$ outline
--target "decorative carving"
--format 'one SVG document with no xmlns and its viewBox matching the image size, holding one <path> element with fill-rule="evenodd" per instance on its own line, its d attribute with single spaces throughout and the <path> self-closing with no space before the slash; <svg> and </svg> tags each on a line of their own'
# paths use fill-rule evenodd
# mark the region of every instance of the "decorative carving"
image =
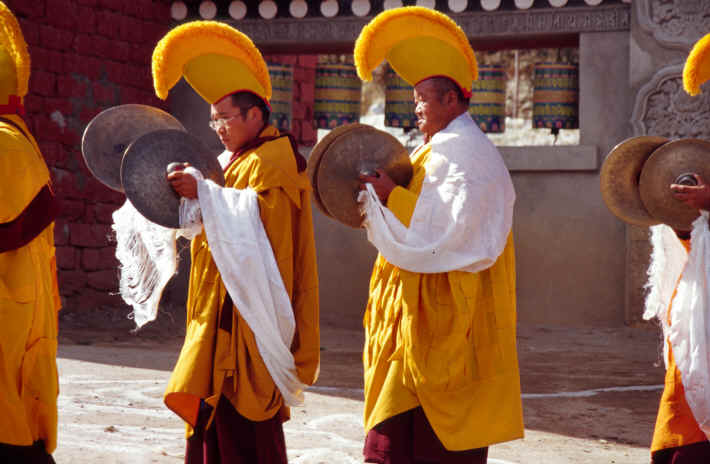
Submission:
<svg viewBox="0 0 710 464">
<path fill-rule="evenodd" d="M 688 49 L 710 29 L 710 0 L 646 0 L 633 2 L 637 9 L 639 25 L 648 33 L 652 34 L 660 44 L 673 48 Z"/>
<path fill-rule="evenodd" d="M 547 35 L 568 33 L 623 31 L 630 29 L 630 6 L 625 4 L 611 4 L 607 6 L 602 5 L 594 7 L 572 7 L 486 12 L 450 14 L 470 38 L 484 38 L 523 35 Z M 332 18 L 307 17 L 298 19 L 277 18 L 272 20 L 256 20 L 252 19 L 236 21 L 222 18 L 249 36 L 259 45 L 326 43 L 330 42 L 341 43 L 354 42 L 362 28 L 366 25 L 369 19 L 350 16 L 339 16 Z"/>
<path fill-rule="evenodd" d="M 673 138 L 710 138 L 710 89 L 706 89 L 701 95 L 693 97 L 688 96 L 682 88 L 682 65 L 676 65 L 661 69 L 638 93 L 631 121 L 634 128 L 635 135 L 652 135 Z"/>
</svg>

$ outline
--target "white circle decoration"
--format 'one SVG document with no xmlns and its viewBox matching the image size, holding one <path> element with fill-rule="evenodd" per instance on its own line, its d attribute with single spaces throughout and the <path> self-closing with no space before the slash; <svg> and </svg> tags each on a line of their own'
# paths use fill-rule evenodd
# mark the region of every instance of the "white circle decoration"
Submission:
<svg viewBox="0 0 710 464">
<path fill-rule="evenodd" d="M 369 0 L 353 0 L 351 5 L 351 9 L 354 14 L 359 17 L 366 16 L 370 12 L 371 6 Z"/>
<path fill-rule="evenodd" d="M 402 1 L 400 0 L 385 0 L 383 6 L 385 11 L 386 10 L 402 7 Z"/>
<path fill-rule="evenodd" d="M 585 3 L 588 5 L 592 6 L 596 6 L 602 3 L 603 0 L 585 0 Z"/>
<path fill-rule="evenodd" d="M 272 0 L 264 0 L 259 3 L 258 11 L 261 17 L 265 19 L 272 19 L 276 16 L 278 9 L 278 5 Z"/>
<path fill-rule="evenodd" d="M 428 8 L 433 9 L 435 9 L 436 0 L 417 0 L 416 5 L 419 6 Z"/>
<path fill-rule="evenodd" d="M 308 11 L 308 6 L 305 0 L 294 0 L 290 2 L 289 11 L 291 16 L 297 18 L 301 18 L 305 17 Z"/>
<path fill-rule="evenodd" d="M 448 6 L 450 10 L 456 13 L 463 12 L 466 8 L 468 3 L 467 0 L 448 0 Z"/>
<path fill-rule="evenodd" d="M 229 16 L 236 20 L 241 20 L 246 16 L 247 10 L 247 6 L 243 1 L 239 0 L 234 0 L 236 1 L 232 1 L 229 7 Z"/>
<path fill-rule="evenodd" d="M 565 6 L 567 4 L 567 0 L 548 0 L 549 4 L 552 6 L 557 8 Z"/>
<path fill-rule="evenodd" d="M 202 18 L 207 20 L 212 19 L 216 16 L 217 12 L 217 8 L 214 2 L 209 0 L 204 0 L 206 1 L 201 2 L 199 6 L 199 13 Z"/>
<path fill-rule="evenodd" d="M 480 3 L 481 3 L 481 7 L 486 11 L 492 11 L 498 9 L 501 3 L 501 0 L 481 0 Z"/>
<path fill-rule="evenodd" d="M 326 0 L 321 2 L 320 9 L 323 16 L 328 17 L 333 17 L 337 15 L 339 11 L 339 6 L 337 0 Z"/>
<path fill-rule="evenodd" d="M 179 21 L 184 20 L 187 16 L 188 11 L 187 7 L 183 1 L 177 1 L 171 4 L 171 16 L 174 20 Z"/>
<path fill-rule="evenodd" d="M 515 0 L 515 4 L 518 9 L 528 9 L 533 6 L 534 1 L 535 0 Z"/>
</svg>

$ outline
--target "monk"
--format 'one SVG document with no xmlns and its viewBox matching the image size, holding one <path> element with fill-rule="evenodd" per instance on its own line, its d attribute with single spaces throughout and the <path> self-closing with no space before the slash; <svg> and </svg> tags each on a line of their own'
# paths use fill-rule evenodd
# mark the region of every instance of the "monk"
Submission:
<svg viewBox="0 0 710 464">
<path fill-rule="evenodd" d="M 57 407 L 58 381 L 56 363 L 57 339 L 57 315 L 60 305 L 57 283 L 54 241 L 54 221 L 58 214 L 58 203 L 52 191 L 48 168 L 33 137 L 23 119 L 22 97 L 27 93 L 30 63 L 26 45 L 17 21 L 4 3 L 0 2 L 0 92 L 0 220 L 0 414 L 2 421 L 0 428 L 0 462 L 23 464 L 53 463 L 52 453 L 57 446 Z"/>
<path fill-rule="evenodd" d="M 319 367 L 319 333 L 318 286 L 311 212 L 310 185 L 305 173 L 306 161 L 297 151 L 293 139 L 269 124 L 270 82 L 262 56 L 247 37 L 225 24 L 200 20 L 177 27 L 159 43 L 154 54 L 154 76 L 158 95 L 164 97 L 164 82 L 176 82 L 169 74 L 176 69 L 210 105 L 210 125 L 226 149 L 219 157 L 226 180 L 224 188 L 199 179 L 187 169 L 170 173 L 168 179 L 175 191 L 186 199 L 199 200 L 205 229 L 192 240 L 186 339 L 165 395 L 166 405 L 187 421 L 188 435 L 185 463 L 191 464 L 234 463 L 265 464 L 287 464 L 282 422 L 289 418 L 289 405 L 299 404 L 303 388 L 315 382 Z M 291 335 L 281 338 L 278 333 L 265 332 L 258 322 L 266 309 L 248 293 L 257 286 L 256 269 L 246 265 L 228 268 L 229 259 L 237 259 L 259 246 L 258 254 L 271 257 L 275 265 L 268 281 L 277 283 L 286 305 L 277 305 L 279 328 L 283 319 L 291 319 Z M 216 239 L 214 222 L 228 221 L 232 216 L 238 225 L 253 218 L 265 232 L 265 244 L 246 243 L 225 251 L 224 242 Z M 236 200 L 215 212 L 208 209 L 210 199 L 228 198 Z M 241 200 L 254 198 L 256 219 L 241 210 Z M 190 50 L 199 41 L 200 54 L 192 56 L 173 54 L 173 50 Z"/>
<path fill-rule="evenodd" d="M 363 458 L 370 463 L 486 463 L 489 445 L 522 437 L 523 429 L 515 330 L 515 271 L 512 233 L 513 185 L 499 153 L 467 114 L 471 86 L 476 74 L 475 58 L 462 31 L 445 15 L 425 8 L 407 7 L 381 13 L 364 28 L 355 46 L 355 59 L 361 79 L 369 78 L 370 71 L 384 59 L 413 87 L 418 127 L 426 139 L 412 154 L 413 177 L 407 186 L 396 186 L 383 170 L 376 176 L 362 175 L 361 195 L 368 237 L 380 252 L 374 266 L 364 321 L 366 336 L 363 358 L 365 391 L 364 422 L 366 433 Z M 433 61 L 425 56 L 447 57 Z"/>
</svg>

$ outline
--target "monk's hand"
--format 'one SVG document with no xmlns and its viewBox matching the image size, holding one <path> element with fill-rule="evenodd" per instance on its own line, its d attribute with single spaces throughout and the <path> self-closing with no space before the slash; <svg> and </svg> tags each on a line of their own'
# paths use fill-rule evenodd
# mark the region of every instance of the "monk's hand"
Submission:
<svg viewBox="0 0 710 464">
<path fill-rule="evenodd" d="M 683 202 L 696 209 L 700 209 L 710 211 L 710 185 L 706 184 L 702 178 L 698 174 L 693 174 L 693 176 L 697 182 L 695 186 L 675 184 L 671 184 L 670 188 L 673 192 L 675 198 Z"/>
<path fill-rule="evenodd" d="M 386 204 L 388 198 L 392 190 L 397 186 L 384 170 L 378 168 L 373 176 L 371 173 L 362 173 L 359 177 L 360 183 L 361 181 L 360 189 L 364 191 L 366 183 L 371 183 L 382 204 Z"/>
<path fill-rule="evenodd" d="M 197 198 L 197 183 L 195 178 L 189 174 L 184 172 L 184 169 L 191 165 L 183 162 L 181 166 L 171 166 L 172 170 L 167 173 L 167 179 L 174 190 L 182 197 L 193 199 Z"/>
</svg>

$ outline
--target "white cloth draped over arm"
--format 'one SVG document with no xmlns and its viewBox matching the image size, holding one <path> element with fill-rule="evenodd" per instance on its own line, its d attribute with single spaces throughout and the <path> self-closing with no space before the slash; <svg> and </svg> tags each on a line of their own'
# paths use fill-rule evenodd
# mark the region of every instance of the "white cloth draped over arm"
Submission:
<svg viewBox="0 0 710 464">
<path fill-rule="evenodd" d="M 693 224 L 691 235 L 691 249 L 672 304 L 670 327 L 667 327 L 667 333 L 672 349 L 675 362 L 681 375 L 686 400 L 701 430 L 710 438 L 710 267 L 710 230 L 708 224 L 708 212 L 703 211 L 701 215 Z"/>
<path fill-rule="evenodd" d="M 434 273 L 458 270 L 478 272 L 492 266 L 503 251 L 511 230 L 515 194 L 510 176 L 497 149 L 480 130 L 466 112 L 451 122 L 447 127 L 432 137 L 430 157 L 425 167 L 426 173 L 409 227 L 404 226 L 388 208 L 381 204 L 370 184 L 358 197 L 364 214 L 368 238 L 387 261 L 403 269 L 415 272 Z"/>
<path fill-rule="evenodd" d="M 290 299 L 284 284 L 267 235 L 260 217 L 257 193 L 251 189 L 238 190 L 231 188 L 223 188 L 208 180 L 200 180 L 198 184 L 198 196 L 204 226 L 211 253 L 220 273 L 223 282 L 237 309 L 254 334 L 259 352 L 272 378 L 279 389 L 287 406 L 301 405 L 305 386 L 298 378 L 294 359 L 290 349 L 295 331 L 295 319 Z"/>
</svg>

